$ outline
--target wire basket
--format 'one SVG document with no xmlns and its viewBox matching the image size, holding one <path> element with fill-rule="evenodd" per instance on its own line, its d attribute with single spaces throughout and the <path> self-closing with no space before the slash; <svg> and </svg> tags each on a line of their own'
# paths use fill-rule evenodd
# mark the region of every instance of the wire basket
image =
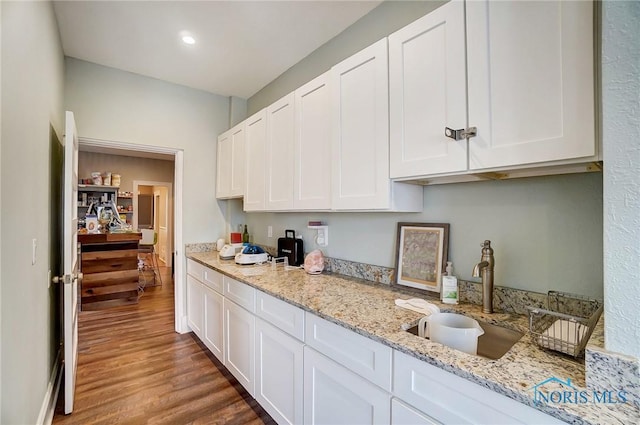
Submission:
<svg viewBox="0 0 640 425">
<path fill-rule="evenodd" d="M 549 290 L 547 299 L 548 309 L 533 307 L 528 307 L 529 313 L 529 330 L 533 334 L 538 345 L 544 348 L 567 354 L 576 358 L 582 355 L 586 345 L 598 321 L 603 310 L 602 302 L 585 296 Z"/>
</svg>

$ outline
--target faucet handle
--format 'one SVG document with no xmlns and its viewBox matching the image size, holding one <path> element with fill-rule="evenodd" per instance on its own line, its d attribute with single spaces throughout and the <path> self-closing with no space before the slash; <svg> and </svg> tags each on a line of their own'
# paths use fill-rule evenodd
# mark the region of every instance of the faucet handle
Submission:
<svg viewBox="0 0 640 425">
<path fill-rule="evenodd" d="M 491 241 L 489 240 L 485 240 L 483 244 L 480 245 L 483 247 L 482 253 L 484 254 L 482 255 L 493 255 L 493 250 L 491 246 Z"/>
</svg>

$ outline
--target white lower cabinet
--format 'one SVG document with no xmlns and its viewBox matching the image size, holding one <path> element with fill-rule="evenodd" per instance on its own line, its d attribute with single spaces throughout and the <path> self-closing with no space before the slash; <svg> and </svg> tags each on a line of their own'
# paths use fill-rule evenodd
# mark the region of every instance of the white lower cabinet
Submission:
<svg viewBox="0 0 640 425">
<path fill-rule="evenodd" d="M 197 336 L 202 337 L 202 333 L 204 317 L 204 295 L 203 293 L 204 289 L 202 284 L 191 275 L 187 275 L 187 315 L 188 325 L 190 328 Z"/>
<path fill-rule="evenodd" d="M 415 407 L 441 423 L 469 424 L 563 424 L 564 422 L 481 386 L 400 352 L 394 351 L 393 395 Z"/>
<path fill-rule="evenodd" d="M 324 424 L 331 425 L 388 424 L 390 420 L 390 394 L 381 389 L 348 369 L 329 359 L 305 345 L 304 352 L 304 423 L 318 425 Z"/>
<path fill-rule="evenodd" d="M 254 397 L 254 368 L 255 350 L 254 339 L 255 319 L 254 315 L 226 298 L 223 300 L 224 312 L 225 339 L 224 344 L 225 348 L 224 365 L 250 394 Z"/>
<path fill-rule="evenodd" d="M 262 320 L 256 317 L 255 338 L 256 355 L 255 362 L 255 398 L 278 424 L 303 424 L 303 343 Z"/>
<path fill-rule="evenodd" d="M 409 406 L 394 397 L 391 403 L 391 425 L 437 425 L 441 423 L 423 413 Z"/>
<path fill-rule="evenodd" d="M 223 323 L 224 316 L 223 303 L 223 296 L 209 288 L 203 287 L 204 303 L 204 313 L 203 336 L 203 342 L 216 357 L 224 364 L 224 343 L 223 332 L 224 328 Z"/>
</svg>

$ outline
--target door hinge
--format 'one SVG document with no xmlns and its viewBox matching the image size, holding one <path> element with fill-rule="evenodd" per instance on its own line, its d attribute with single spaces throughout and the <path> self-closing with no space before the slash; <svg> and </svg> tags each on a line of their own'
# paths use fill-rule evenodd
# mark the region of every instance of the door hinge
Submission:
<svg viewBox="0 0 640 425">
<path fill-rule="evenodd" d="M 477 136 L 477 127 L 470 127 L 466 129 L 452 129 L 448 127 L 445 127 L 445 136 L 457 141 L 468 138 Z"/>
</svg>

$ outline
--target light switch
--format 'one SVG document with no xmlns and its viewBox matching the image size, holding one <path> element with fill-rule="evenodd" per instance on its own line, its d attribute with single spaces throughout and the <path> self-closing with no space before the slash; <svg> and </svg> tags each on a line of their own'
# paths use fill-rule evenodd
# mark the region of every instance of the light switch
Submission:
<svg viewBox="0 0 640 425">
<path fill-rule="evenodd" d="M 32 265 L 35 265 L 36 263 L 37 244 L 37 239 L 33 238 L 35 239 L 32 239 Z"/>
</svg>

